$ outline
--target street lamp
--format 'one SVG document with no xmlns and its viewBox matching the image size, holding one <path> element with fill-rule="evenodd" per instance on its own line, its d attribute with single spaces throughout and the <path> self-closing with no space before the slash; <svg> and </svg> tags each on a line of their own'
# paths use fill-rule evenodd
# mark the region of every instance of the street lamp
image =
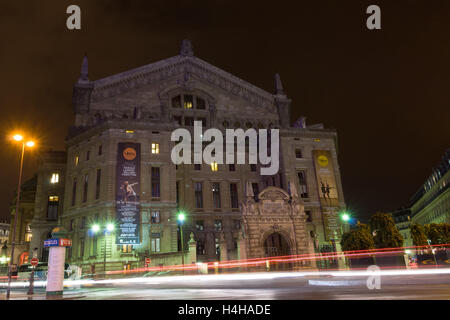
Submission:
<svg viewBox="0 0 450 320">
<path fill-rule="evenodd" d="M 11 249 L 11 253 L 9 262 L 8 273 L 8 283 L 6 295 L 6 299 L 10 299 L 10 295 L 12 272 L 12 268 L 14 260 L 15 239 L 16 235 L 17 223 L 19 212 L 20 198 L 21 184 L 23 167 L 23 163 L 25 148 L 25 146 L 30 147 L 30 148 L 35 146 L 35 144 L 32 140 L 25 141 L 24 137 L 20 134 L 16 134 L 12 136 L 13 140 L 22 144 L 20 161 L 19 174 L 17 193 L 15 213 L 13 231 L 12 236 Z"/>
<path fill-rule="evenodd" d="M 110 232 L 114 231 L 115 227 L 114 224 L 110 223 L 108 223 L 103 231 L 104 235 L 104 274 L 106 278 L 106 237 Z M 92 232 L 95 234 L 100 231 L 101 228 L 100 227 L 98 224 L 94 224 L 91 228 Z"/>
<path fill-rule="evenodd" d="M 183 224 L 185 220 L 185 213 L 182 211 L 180 211 L 177 216 L 177 219 L 179 223 L 180 227 L 181 248 L 182 254 L 182 265 L 183 275 L 184 273 L 184 251 L 183 234 Z"/>
</svg>

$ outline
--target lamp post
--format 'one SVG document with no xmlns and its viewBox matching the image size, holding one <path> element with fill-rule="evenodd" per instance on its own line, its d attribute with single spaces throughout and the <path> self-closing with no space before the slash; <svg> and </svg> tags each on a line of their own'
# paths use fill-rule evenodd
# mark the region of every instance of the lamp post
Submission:
<svg viewBox="0 0 450 320">
<path fill-rule="evenodd" d="M 110 223 L 108 223 L 104 229 L 103 231 L 104 237 L 104 274 L 106 278 L 106 236 L 115 229 L 114 224 Z M 95 234 L 100 231 L 100 227 L 98 224 L 94 224 L 91 229 L 94 234 Z"/>
<path fill-rule="evenodd" d="M 23 167 L 23 163 L 25 148 L 25 146 L 30 147 L 34 147 L 35 143 L 33 141 L 29 141 L 25 142 L 24 138 L 21 134 L 17 134 L 13 136 L 13 140 L 17 142 L 21 142 L 22 144 L 20 161 L 19 174 L 17 193 L 15 213 L 13 230 L 12 237 L 11 248 L 11 252 L 8 270 L 8 284 L 6 294 L 6 299 L 10 298 L 11 283 L 12 273 L 12 268 L 14 260 L 15 239 L 16 235 L 17 223 L 19 212 L 20 198 L 21 184 Z"/>
<path fill-rule="evenodd" d="M 183 224 L 185 219 L 185 215 L 182 211 L 178 213 L 177 220 L 179 221 L 180 227 L 181 248 L 182 254 L 182 265 L 183 275 L 184 273 L 184 251 L 183 234 Z"/>
</svg>

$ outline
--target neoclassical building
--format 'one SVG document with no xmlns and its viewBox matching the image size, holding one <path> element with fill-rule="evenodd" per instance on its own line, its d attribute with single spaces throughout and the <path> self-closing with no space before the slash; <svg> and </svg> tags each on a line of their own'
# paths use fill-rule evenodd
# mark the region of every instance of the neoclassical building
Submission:
<svg viewBox="0 0 450 320">
<path fill-rule="evenodd" d="M 291 101 L 283 90 L 280 77 L 275 75 L 275 93 L 269 93 L 210 64 L 195 56 L 191 42 L 184 39 L 179 55 L 98 80 L 88 79 L 88 57 L 83 60 L 80 77 L 74 86 L 73 97 L 74 123 L 66 139 L 66 150 L 49 158 L 39 166 L 34 217 L 31 223 L 33 234 L 30 247 L 39 249 L 39 257 L 46 258 L 43 242 L 55 226 L 62 226 L 73 241 L 73 247 L 67 251 L 68 262 L 82 266 L 85 272 L 141 267 L 149 257 L 151 266 L 180 264 L 183 248 L 185 263 L 222 261 L 227 260 L 310 253 L 339 249 L 341 228 L 337 214 L 345 205 L 337 157 L 337 132 L 320 125 L 307 125 L 304 117 L 292 123 L 290 117 Z M 201 121 L 204 129 L 279 129 L 280 143 L 280 168 L 276 174 L 269 176 L 260 175 L 260 164 L 173 164 L 170 154 L 175 142 L 170 141 L 172 132 L 181 127 L 193 131 L 194 121 Z M 177 215 L 181 210 L 186 214 L 181 236 Z M 94 225 L 98 226 L 97 232 L 92 231 Z M 114 230 L 106 230 L 113 224 Z"/>
</svg>

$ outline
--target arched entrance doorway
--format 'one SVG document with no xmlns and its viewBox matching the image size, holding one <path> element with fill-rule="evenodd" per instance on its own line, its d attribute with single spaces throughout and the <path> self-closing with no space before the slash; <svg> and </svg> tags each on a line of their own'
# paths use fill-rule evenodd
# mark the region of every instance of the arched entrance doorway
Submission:
<svg viewBox="0 0 450 320">
<path fill-rule="evenodd" d="M 265 256 L 268 257 L 282 256 L 286 256 L 291 254 L 291 249 L 289 244 L 285 237 L 279 232 L 274 232 L 267 237 L 264 242 L 264 248 Z M 279 263 L 272 263 L 270 266 L 270 270 L 289 270 L 293 268 L 292 263 L 283 263 L 277 262 Z"/>
</svg>

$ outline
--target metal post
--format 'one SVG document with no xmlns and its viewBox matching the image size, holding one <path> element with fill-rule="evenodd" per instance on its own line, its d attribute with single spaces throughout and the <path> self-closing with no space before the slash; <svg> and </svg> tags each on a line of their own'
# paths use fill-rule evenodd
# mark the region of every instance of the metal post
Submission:
<svg viewBox="0 0 450 320">
<path fill-rule="evenodd" d="M 183 235 L 183 231 L 182 224 L 184 223 L 180 223 L 180 231 L 181 243 L 182 259 L 183 275 L 184 273 L 184 250 Z"/>
<path fill-rule="evenodd" d="M 11 246 L 11 254 L 9 266 L 8 271 L 8 283 L 6 295 L 6 299 L 10 298 L 11 281 L 12 273 L 12 268 L 14 257 L 15 240 L 16 234 L 17 223 L 19 212 L 20 199 L 21 183 L 23 164 L 24 152 L 25 146 L 25 142 L 22 142 L 22 147 L 20 164 L 19 175 L 17 194 L 14 222 L 14 223 Z"/>
</svg>

